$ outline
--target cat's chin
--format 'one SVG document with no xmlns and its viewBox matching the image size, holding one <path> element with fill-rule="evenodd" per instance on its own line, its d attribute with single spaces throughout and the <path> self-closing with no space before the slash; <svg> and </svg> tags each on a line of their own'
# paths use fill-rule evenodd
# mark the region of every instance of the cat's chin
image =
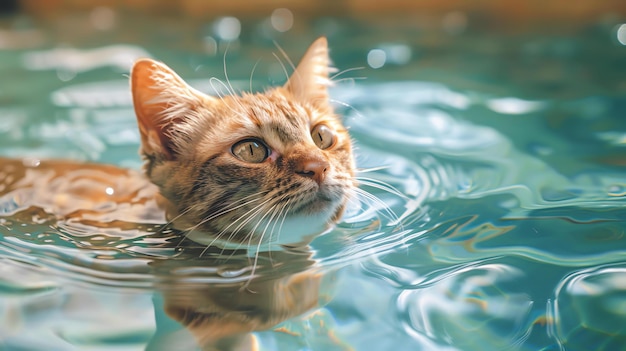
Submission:
<svg viewBox="0 0 626 351">
<path fill-rule="evenodd" d="M 300 204 L 296 207 L 291 210 L 289 214 L 291 216 L 317 216 L 326 214 L 329 219 L 333 211 L 335 211 L 338 206 L 337 202 L 330 198 L 325 196 L 318 196 L 308 201 L 304 202 Z"/>
<path fill-rule="evenodd" d="M 323 185 L 319 189 L 310 192 L 289 210 L 289 216 L 313 216 L 313 217 L 326 215 L 327 219 L 323 220 L 324 223 L 334 217 L 346 197 L 346 193 L 343 186 L 334 186 Z"/>
<path fill-rule="evenodd" d="M 327 231 L 330 227 L 330 219 L 335 213 L 329 213 L 329 208 L 327 203 L 323 210 L 313 214 L 310 210 L 302 214 L 291 214 L 279 222 L 270 222 L 263 220 L 255 226 L 254 233 L 252 239 L 240 240 L 233 239 L 229 240 L 217 238 L 210 233 L 193 230 L 186 235 L 186 238 L 191 240 L 199 244 L 209 246 L 215 246 L 226 249 L 241 250 L 239 249 L 247 250 L 252 256 L 258 252 L 280 250 L 286 246 L 292 247 L 297 246 L 305 246 L 317 236 Z M 224 235 L 223 238 L 229 238 L 229 235 Z"/>
</svg>

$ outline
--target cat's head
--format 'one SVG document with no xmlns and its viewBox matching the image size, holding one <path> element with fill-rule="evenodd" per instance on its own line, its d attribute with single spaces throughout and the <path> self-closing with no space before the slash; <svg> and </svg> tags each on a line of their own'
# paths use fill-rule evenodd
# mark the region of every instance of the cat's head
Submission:
<svg viewBox="0 0 626 351">
<path fill-rule="evenodd" d="M 274 241 L 295 231 L 303 235 L 314 234 L 339 218 L 354 184 L 354 164 L 349 135 L 329 103 L 328 91 L 330 66 L 326 38 L 320 38 L 312 44 L 285 85 L 260 93 L 215 97 L 204 94 L 187 85 L 176 73 L 161 63 L 146 59 L 136 62 L 131 73 L 133 101 L 141 136 L 141 153 L 145 160 L 144 170 L 149 179 L 159 187 L 161 193 L 168 201 L 168 215 L 181 229 L 204 233 L 193 240 L 210 242 L 217 237 L 227 241 L 252 243 Z"/>
</svg>

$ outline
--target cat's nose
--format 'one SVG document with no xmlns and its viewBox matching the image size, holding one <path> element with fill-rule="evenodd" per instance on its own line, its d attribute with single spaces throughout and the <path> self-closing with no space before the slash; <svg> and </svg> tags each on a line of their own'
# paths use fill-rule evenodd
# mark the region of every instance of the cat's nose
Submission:
<svg viewBox="0 0 626 351">
<path fill-rule="evenodd" d="M 295 173 L 305 177 L 311 178 L 320 184 L 325 180 L 326 173 L 329 168 L 328 162 L 323 160 L 309 160 L 302 162 L 296 170 Z"/>
</svg>

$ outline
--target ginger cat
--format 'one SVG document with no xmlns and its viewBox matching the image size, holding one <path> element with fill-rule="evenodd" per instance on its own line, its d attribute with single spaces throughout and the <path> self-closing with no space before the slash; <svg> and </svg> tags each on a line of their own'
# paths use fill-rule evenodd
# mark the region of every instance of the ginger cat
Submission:
<svg viewBox="0 0 626 351">
<path fill-rule="evenodd" d="M 135 229 L 139 223 L 170 223 L 199 246 L 184 249 L 189 259 L 155 260 L 151 263 L 156 271 L 173 271 L 183 265 L 218 266 L 224 262 L 237 269 L 246 269 L 251 263 L 249 252 L 253 253 L 254 261 L 250 279 L 231 284 L 186 285 L 184 277 L 158 275 L 157 287 L 162 293 L 165 312 L 187 328 L 203 349 L 256 349 L 257 345 L 249 332 L 270 327 L 313 308 L 326 298 L 318 292 L 323 275 L 309 271 L 314 264 L 304 247 L 310 238 L 324 230 L 341 216 L 349 196 L 355 191 L 354 166 L 350 137 L 329 103 L 328 91 L 330 66 L 326 38 L 320 38 L 312 44 L 285 85 L 262 93 L 212 97 L 195 90 L 164 64 L 147 59 L 137 61 L 131 70 L 131 90 L 141 138 L 140 153 L 145 162 L 142 173 L 106 165 L 59 161 L 0 159 L 0 222 L 5 228 L 12 220 L 35 221 L 45 218 L 93 229 L 104 228 Z M 247 255 L 232 255 L 242 249 L 249 251 Z M 219 254 L 204 254 L 213 246 Z M 277 246 L 288 248 L 284 251 L 270 252 Z"/>
<path fill-rule="evenodd" d="M 64 220 L 88 221 L 93 224 L 170 221 L 194 241 L 205 244 L 248 246 L 254 251 L 271 244 L 303 242 L 338 219 L 354 186 L 354 166 L 350 137 L 329 103 L 328 92 L 330 68 L 326 38 L 320 38 L 312 44 L 285 85 L 262 93 L 212 97 L 195 90 L 164 64 L 148 59 L 137 60 L 131 71 L 131 90 L 141 138 L 140 152 L 144 160 L 144 175 L 106 165 L 82 164 L 64 161 L 14 160 L 0 159 L 0 215 L 10 215 L 33 205 Z"/>
</svg>

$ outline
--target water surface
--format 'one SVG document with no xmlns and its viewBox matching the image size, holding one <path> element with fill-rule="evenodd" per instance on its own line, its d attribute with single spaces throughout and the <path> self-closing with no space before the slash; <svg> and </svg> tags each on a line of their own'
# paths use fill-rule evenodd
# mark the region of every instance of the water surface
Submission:
<svg viewBox="0 0 626 351">
<path fill-rule="evenodd" d="M 335 64 L 341 69 L 366 68 L 341 74 L 331 93 L 355 140 L 358 164 L 363 176 L 394 186 L 397 192 L 362 186 L 384 202 L 354 201 L 337 227 L 314 240 L 310 249 L 260 257 L 259 282 L 241 295 L 240 287 L 251 275 L 249 259 L 234 252 L 208 252 L 180 241 L 180 234 L 156 221 L 125 226 L 89 226 L 62 222 L 44 211 L 0 205 L 0 258 L 3 262 L 0 284 L 0 345 L 7 350 L 168 349 L 194 349 L 194 332 L 182 327 L 164 312 L 195 302 L 208 324 L 245 316 L 247 322 L 261 315 L 267 324 L 252 337 L 266 350 L 626 350 L 626 251 L 625 110 L 626 48 L 616 38 L 620 21 L 606 22 L 569 32 L 485 33 L 470 26 L 460 33 L 432 32 L 415 33 L 411 28 L 374 30 L 376 25 L 329 19 L 309 23 L 311 41 L 317 32 L 328 34 Z M 150 55 L 166 62 L 207 93 L 216 89 L 207 78 L 224 78 L 224 56 L 232 83 L 239 89 L 259 89 L 285 80 L 272 39 L 279 41 L 293 59 L 307 46 L 298 32 L 273 33 L 263 21 L 242 22 L 243 33 L 228 44 L 217 23 L 157 26 L 159 20 L 146 20 L 156 31 L 128 31 L 128 20 L 105 35 L 67 35 L 62 40 L 44 31 L 56 25 L 19 18 L 3 20 L 3 36 L 40 34 L 43 40 L 28 47 L 6 44 L 0 55 L 0 153 L 13 157 L 58 157 L 99 162 L 139 169 L 138 135 L 124 72 L 134 57 Z M 289 301 L 288 286 L 300 302 L 291 310 L 272 300 Z M 233 326 L 248 323 L 233 319 Z M 251 342 L 242 338 L 227 342 Z"/>
</svg>

